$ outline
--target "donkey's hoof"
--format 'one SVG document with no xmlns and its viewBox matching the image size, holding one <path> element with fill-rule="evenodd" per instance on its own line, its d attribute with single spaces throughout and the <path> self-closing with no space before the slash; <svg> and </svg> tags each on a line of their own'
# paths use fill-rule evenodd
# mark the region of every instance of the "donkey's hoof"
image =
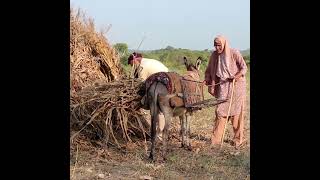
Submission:
<svg viewBox="0 0 320 180">
<path fill-rule="evenodd" d="M 149 155 L 149 159 L 148 157 L 149 161 L 154 162 L 154 158 L 153 155 Z"/>
<path fill-rule="evenodd" d="M 167 159 L 166 157 L 162 157 L 159 159 L 159 163 L 165 163 Z"/>
</svg>

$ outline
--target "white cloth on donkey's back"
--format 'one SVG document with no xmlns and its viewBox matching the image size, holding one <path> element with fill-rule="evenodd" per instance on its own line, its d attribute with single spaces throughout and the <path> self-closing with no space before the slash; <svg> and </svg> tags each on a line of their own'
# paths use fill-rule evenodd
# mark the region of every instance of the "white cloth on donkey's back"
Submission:
<svg viewBox="0 0 320 180">
<path fill-rule="evenodd" d="M 140 79 L 141 77 L 144 81 L 145 80 L 151 75 L 158 72 L 168 72 L 168 68 L 163 64 L 159 61 L 154 59 L 144 58 L 142 58 L 141 61 L 140 66 L 142 69 L 140 73 Z"/>
</svg>

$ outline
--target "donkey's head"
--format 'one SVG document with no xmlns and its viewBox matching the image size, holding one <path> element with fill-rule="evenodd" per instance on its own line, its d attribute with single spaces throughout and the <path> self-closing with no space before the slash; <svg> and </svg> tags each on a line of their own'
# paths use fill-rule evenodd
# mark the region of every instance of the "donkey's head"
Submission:
<svg viewBox="0 0 320 180">
<path fill-rule="evenodd" d="M 195 64 L 193 64 L 189 62 L 188 61 L 186 57 L 184 57 L 184 63 L 186 67 L 187 71 L 191 71 L 198 72 L 200 68 L 201 62 L 201 57 L 197 57 L 199 58 L 197 59 Z"/>
</svg>

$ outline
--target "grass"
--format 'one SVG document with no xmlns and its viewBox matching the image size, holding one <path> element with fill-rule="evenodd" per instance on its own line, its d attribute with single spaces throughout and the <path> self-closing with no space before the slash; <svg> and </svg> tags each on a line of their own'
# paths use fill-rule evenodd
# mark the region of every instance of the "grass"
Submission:
<svg viewBox="0 0 320 180">
<path fill-rule="evenodd" d="M 241 152 L 239 155 L 235 156 L 229 154 L 225 151 L 213 152 L 210 148 L 205 147 L 197 154 L 181 149 L 178 143 L 170 143 L 171 151 L 168 155 L 167 161 L 163 164 L 159 163 L 150 163 L 147 159 L 147 154 L 142 154 L 141 156 L 142 149 L 136 149 L 135 151 L 125 154 L 120 155 L 116 152 L 110 152 L 114 156 L 107 160 L 103 161 L 95 160 L 91 160 L 87 157 L 93 156 L 88 154 L 79 156 L 83 158 L 86 157 L 86 159 L 82 159 L 78 164 L 78 170 L 77 168 L 75 179 L 93 179 L 102 173 L 111 179 L 115 178 L 120 179 L 136 179 L 142 176 L 149 176 L 158 179 L 200 179 L 198 178 L 207 179 L 246 179 L 250 173 L 249 154 L 246 152 Z M 114 157 L 116 156 L 123 156 L 121 157 Z"/>
</svg>

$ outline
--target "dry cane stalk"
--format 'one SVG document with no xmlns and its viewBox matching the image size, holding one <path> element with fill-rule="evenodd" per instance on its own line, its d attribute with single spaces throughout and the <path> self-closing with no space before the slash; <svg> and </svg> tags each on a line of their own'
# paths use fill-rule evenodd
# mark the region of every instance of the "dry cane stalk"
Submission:
<svg viewBox="0 0 320 180">
<path fill-rule="evenodd" d="M 71 180 L 74 176 L 74 174 L 76 169 L 78 158 L 78 146 L 77 144 L 76 158 L 75 164 L 73 170 L 73 174 L 72 172 Z"/>
<path fill-rule="evenodd" d="M 234 91 L 235 79 L 233 79 L 232 84 L 232 90 L 231 95 L 230 102 L 228 110 L 226 123 L 225 123 L 223 132 L 221 142 L 222 140 L 220 148 L 222 148 L 224 141 L 225 132 L 228 121 L 229 116 L 231 108 L 233 96 Z"/>
</svg>

